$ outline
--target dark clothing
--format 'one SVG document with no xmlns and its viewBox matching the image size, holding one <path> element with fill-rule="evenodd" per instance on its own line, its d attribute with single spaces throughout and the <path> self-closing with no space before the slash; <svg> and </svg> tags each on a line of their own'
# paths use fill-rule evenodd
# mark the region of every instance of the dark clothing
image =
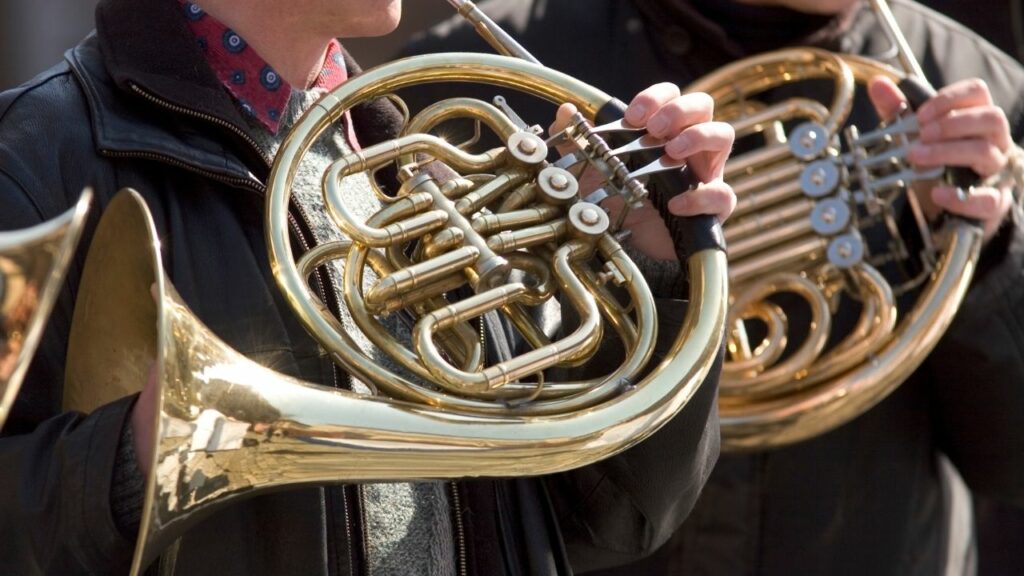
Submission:
<svg viewBox="0 0 1024 576">
<path fill-rule="evenodd" d="M 1024 539 L 1024 508 L 1004 505 L 993 499 L 976 497 L 974 501 L 974 513 L 977 529 L 978 576 L 1009 576 L 1019 574 L 1024 568 L 1024 549 L 1020 544 Z M 981 35 L 987 40 L 1019 61 L 1024 63 L 1024 2 L 1020 0 L 924 0 L 922 3 L 946 15 Z"/>
<path fill-rule="evenodd" d="M 678 534 L 652 560 L 607 574 L 767 575 L 880 574 L 932 576 L 943 573 L 948 532 L 947 507 L 937 458 L 945 452 L 974 491 L 1024 505 L 1024 301 L 1024 235 L 1018 206 L 1011 220 L 984 250 L 982 264 L 955 322 L 927 361 L 893 394 L 863 416 L 823 436 L 785 448 L 748 455 L 722 455 L 695 509 Z M 480 5 L 543 63 L 623 97 L 655 82 L 670 81 L 683 86 L 745 54 L 741 45 L 727 40 L 722 30 L 703 18 L 695 5 L 679 0 L 494 0 Z M 1015 141 L 1024 138 L 1024 71 L 1012 60 L 957 24 L 907 0 L 892 0 L 893 10 L 932 83 L 940 86 L 975 75 L 986 80 L 997 103 L 1006 109 Z M 889 46 L 869 9 L 859 9 L 839 17 L 811 36 L 823 47 L 864 55 L 882 54 Z M 447 22 L 413 45 L 408 53 L 489 49 L 469 28 Z M 850 120 L 865 128 L 878 124 L 869 103 L 862 101 Z M 524 106 L 516 111 L 527 118 L 531 110 Z M 800 22 L 812 18 L 791 13 Z"/>
<path fill-rule="evenodd" d="M 114 460 L 134 398 L 124 398 L 87 416 L 61 411 L 65 351 L 77 284 L 94 223 L 117 190 L 130 186 L 141 192 L 155 216 L 166 270 L 185 302 L 227 344 L 260 363 L 308 381 L 345 386 L 346 380 L 295 320 L 270 275 L 263 233 L 265 183 L 269 170 L 267 155 L 246 132 L 247 123 L 201 56 L 173 0 L 102 0 L 97 10 L 97 33 L 67 53 L 65 62 L 0 99 L 0 229 L 19 229 L 55 216 L 73 204 L 86 184 L 96 190 L 91 222 L 21 394 L 0 441 L 0 572 L 12 574 L 119 574 L 127 571 L 135 536 L 118 532 L 113 520 L 110 499 Z M 453 482 L 451 500 L 457 502 L 463 532 L 453 537 L 466 574 L 568 574 L 563 543 L 572 557 L 586 556 L 597 566 L 632 560 L 662 544 L 688 513 L 718 454 L 714 383 L 702 387 L 681 415 L 650 439 L 616 457 L 580 470 L 538 479 Z M 274 575 L 361 574 L 362 536 L 358 485 L 295 489 L 263 495 L 226 507 L 191 529 L 158 568 L 161 574 Z M 361 105 L 352 116 L 361 141 L 368 145 L 395 133 L 397 112 L 387 103 Z M 292 234 L 309 236 L 300 214 Z"/>
<path fill-rule="evenodd" d="M 982 36 L 1001 50 L 1014 57 L 1019 61 L 1024 62 L 1024 3 L 1019 0 L 925 0 L 921 3 L 951 18 Z"/>
<path fill-rule="evenodd" d="M 1024 539 L 1024 509 L 997 504 L 994 500 L 983 498 L 975 498 L 973 502 L 977 529 L 977 538 L 978 576 L 1017 576 L 1024 568 L 1024 553 L 1021 549 L 1021 543 Z"/>
</svg>

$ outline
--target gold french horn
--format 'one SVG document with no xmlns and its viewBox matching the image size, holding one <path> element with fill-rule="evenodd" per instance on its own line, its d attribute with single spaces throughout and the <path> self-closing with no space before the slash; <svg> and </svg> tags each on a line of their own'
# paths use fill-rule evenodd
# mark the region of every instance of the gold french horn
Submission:
<svg viewBox="0 0 1024 576">
<path fill-rule="evenodd" d="M 518 90 L 556 102 L 573 102 L 582 113 L 563 136 L 578 166 L 593 165 L 607 176 L 603 191 L 638 201 L 647 190 L 609 150 L 589 120 L 614 101 L 595 88 L 542 66 L 502 56 L 459 53 L 415 57 L 367 71 L 326 96 L 300 120 L 281 147 L 270 175 L 266 226 L 272 272 L 305 327 L 344 369 L 379 392 L 369 396 L 298 381 L 252 363 L 222 343 L 187 310 L 162 270 L 153 222 L 138 194 L 120 193 L 106 209 L 92 244 L 80 286 L 68 356 L 65 407 L 86 411 L 140 389 L 154 363 L 160 380 L 154 451 L 132 574 L 144 569 L 166 545 L 208 512 L 235 499 L 280 487 L 336 482 L 541 475 L 587 465 L 636 445 L 678 413 L 706 378 L 721 348 L 726 310 L 725 256 L 715 238 L 691 233 L 699 248 L 686 256 L 691 302 L 680 333 L 663 361 L 650 362 L 658 328 L 654 300 L 639 270 L 620 247 L 605 211 L 580 199 L 574 171 L 547 161 L 549 143 L 492 104 L 464 98 L 441 102 L 410 121 L 403 136 L 336 159 L 322 180 L 326 205 L 348 240 L 320 245 L 294 261 L 288 226 L 289 197 L 296 168 L 311 144 L 355 105 L 422 82 L 473 81 Z M 374 171 L 398 161 L 401 189 L 368 221 L 354 217 L 336 192 L 337 184 L 354 173 Z M 392 371 L 356 345 L 340 322 L 309 289 L 308 276 L 328 260 L 342 262 L 345 306 L 364 335 L 401 370 Z M 487 364 L 470 322 L 495 311 L 521 332 L 529 351 L 509 359 Z M 608 374 L 586 380 L 554 382 L 544 379 L 550 368 L 579 366 L 593 356 L 605 329 L 614 330 L 626 349 L 622 363 Z M 495 132 L 507 145 L 475 155 L 427 132 L 439 122 L 452 117 L 472 118 Z M 531 310 L 560 301 L 580 317 L 557 338 L 532 321 Z M 399 313 L 410 315 L 415 324 L 408 343 L 391 334 L 380 318 Z M 441 161 L 460 175 L 439 183 L 424 166 L 427 160 Z M 460 289 L 467 297 L 449 300 Z"/>
<path fill-rule="evenodd" d="M 709 92 L 716 102 L 716 118 L 733 123 L 739 146 L 757 141 L 750 151 L 731 156 L 724 176 L 737 194 L 738 206 L 724 229 L 729 248 L 731 297 L 727 328 L 727 355 L 720 384 L 720 411 L 724 450 L 749 450 L 784 445 L 822 434 L 855 418 L 886 397 L 923 362 L 951 322 L 967 290 L 981 246 L 980 229 L 961 219 L 949 218 L 941 229 L 933 233 L 913 194 L 905 193 L 913 183 L 943 178 L 943 171 L 915 172 L 903 157 L 917 135 L 916 119 L 910 109 L 891 122 L 864 133 L 854 127 L 841 131 L 858 89 L 874 76 L 888 76 L 920 100 L 930 94 L 922 73 L 884 0 L 872 0 L 871 6 L 898 52 L 903 71 L 867 58 L 808 48 L 784 49 L 739 61 L 693 83 L 688 90 Z M 766 92 L 795 84 L 832 81 L 831 99 L 818 100 L 804 96 L 766 102 L 759 97 Z M 860 319 L 852 326 L 836 327 L 831 315 L 840 307 L 859 307 Z M 806 305 L 808 319 L 799 322 L 786 312 L 799 309 L 793 299 Z M 897 220 L 904 201 L 913 217 L 912 225 Z M 917 292 L 912 305 L 900 297 Z M 783 309 L 779 297 L 791 299 Z"/>
<path fill-rule="evenodd" d="M 0 429 L 5 423 L 40 340 L 44 327 L 59 293 L 64 275 L 73 255 L 86 219 L 91 194 L 87 189 L 73 208 L 57 217 L 27 229 L 0 233 Z"/>
</svg>

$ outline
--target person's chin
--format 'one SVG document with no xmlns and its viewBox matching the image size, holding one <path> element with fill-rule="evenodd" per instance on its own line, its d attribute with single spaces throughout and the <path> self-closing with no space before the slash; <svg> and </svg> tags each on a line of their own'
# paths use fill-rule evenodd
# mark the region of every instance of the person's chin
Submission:
<svg viewBox="0 0 1024 576">
<path fill-rule="evenodd" d="M 393 6 L 388 8 L 387 11 L 371 21 L 365 21 L 355 30 L 351 30 L 349 34 L 342 35 L 345 37 L 374 37 L 387 35 L 394 31 L 399 25 L 401 18 L 401 2 L 396 2 Z"/>
</svg>

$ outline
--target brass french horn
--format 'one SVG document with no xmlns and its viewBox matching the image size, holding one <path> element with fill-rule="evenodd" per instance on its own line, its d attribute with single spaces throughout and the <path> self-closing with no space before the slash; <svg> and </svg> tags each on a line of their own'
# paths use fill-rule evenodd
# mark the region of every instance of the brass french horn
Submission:
<svg viewBox="0 0 1024 576">
<path fill-rule="evenodd" d="M 540 475 L 579 467 L 616 454 L 643 440 L 680 411 L 708 375 L 721 346 L 726 309 L 725 256 L 713 235 L 717 225 L 689 235 L 702 248 L 687 255 L 690 306 L 681 330 L 665 360 L 649 362 L 658 328 L 653 297 L 635 264 L 623 253 L 606 212 L 579 197 L 575 169 L 591 165 L 606 175 L 602 194 L 621 194 L 634 203 L 648 193 L 641 179 L 613 155 L 590 120 L 614 100 L 570 76 L 521 60 L 486 54 L 439 54 L 403 60 L 363 73 L 326 96 L 299 121 L 278 152 L 269 180 L 266 229 L 273 275 L 304 326 L 345 370 L 378 391 L 373 397 L 301 382 L 250 362 L 218 340 L 180 301 L 161 268 L 158 242 L 149 213 L 137 193 L 120 193 L 107 208 L 93 240 L 80 286 L 68 356 L 65 407 L 85 411 L 140 389 L 154 363 L 160 379 L 154 452 L 132 573 L 142 571 L 167 544 L 216 506 L 270 489 L 314 483 Z M 439 103 L 409 121 L 404 136 L 338 158 L 322 179 L 326 205 L 348 240 L 320 245 L 294 260 L 288 225 L 289 197 L 296 168 L 311 144 L 355 105 L 421 82 L 473 81 L 518 90 L 556 102 L 573 102 L 582 113 L 561 137 L 575 151 L 558 163 L 548 163 L 548 142 L 508 112 L 485 102 L 462 98 Z M 339 182 L 353 174 L 373 171 L 398 162 L 401 189 L 368 221 L 354 217 L 336 192 Z M 400 369 L 392 371 L 360 348 L 309 287 L 309 275 L 328 260 L 342 263 L 345 306 L 362 333 Z M 529 350 L 519 356 L 488 364 L 470 323 L 496 311 L 521 332 Z M 588 380 L 553 382 L 544 378 L 550 368 L 577 366 L 592 357 L 605 330 L 614 331 L 625 346 L 624 360 L 613 372 Z M 496 133 L 506 146 L 472 154 L 428 131 L 450 117 L 472 118 Z M 532 321 L 531 310 L 560 301 L 579 317 L 559 338 Z M 392 334 L 380 319 L 402 313 L 415 320 L 408 343 Z M 426 168 L 427 161 L 441 161 L 459 174 L 442 183 Z M 679 169 L 654 162 L 647 171 Z"/>
<path fill-rule="evenodd" d="M 724 229 L 729 248 L 731 296 L 727 327 L 727 355 L 720 384 L 720 411 L 724 450 L 749 450 L 785 445 L 818 435 L 850 421 L 886 397 L 923 362 L 951 322 L 967 290 L 980 250 L 980 229 L 961 219 L 948 218 L 941 230 L 932 231 L 913 194 L 906 193 L 914 183 L 942 178 L 944 171 L 915 172 L 903 157 L 918 133 L 912 110 L 868 132 L 843 127 L 857 90 L 875 76 L 887 76 L 921 99 L 929 95 L 922 73 L 884 0 L 872 0 L 871 6 L 898 53 L 902 70 L 871 59 L 808 48 L 786 49 L 741 60 L 693 83 L 688 89 L 710 93 L 716 102 L 716 117 L 733 124 L 740 145 L 757 140 L 751 151 L 731 156 L 724 175 L 737 194 L 738 206 Z M 818 100 L 803 96 L 768 102 L 760 97 L 771 90 L 810 82 L 831 82 L 831 99 Z M 835 327 L 831 316 L 839 307 L 859 307 L 860 319 L 854 326 Z M 792 299 L 806 306 L 808 318 L 799 322 L 786 314 L 799 308 Z M 913 217 L 912 226 L 897 219 L 903 202 Z M 903 298 L 916 292 L 916 298 L 908 305 Z M 790 298 L 785 310 L 778 298 Z"/>
<path fill-rule="evenodd" d="M 5 423 L 40 340 L 44 327 L 59 293 L 67 267 L 73 255 L 85 221 L 91 194 L 86 191 L 75 206 L 60 216 L 27 229 L 0 233 L 0 429 Z"/>
</svg>

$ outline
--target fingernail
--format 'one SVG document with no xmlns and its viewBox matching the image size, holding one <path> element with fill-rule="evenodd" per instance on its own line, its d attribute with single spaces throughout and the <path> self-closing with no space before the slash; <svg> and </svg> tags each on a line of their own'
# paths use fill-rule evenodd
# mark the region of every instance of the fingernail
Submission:
<svg viewBox="0 0 1024 576">
<path fill-rule="evenodd" d="M 662 135 L 667 128 L 669 123 L 667 119 L 662 116 L 656 116 L 648 122 L 647 127 L 648 132 L 656 136 Z"/>
<path fill-rule="evenodd" d="M 646 114 L 646 107 L 641 104 L 636 104 L 629 107 L 626 112 L 626 120 L 638 126 L 643 122 Z"/>
</svg>

